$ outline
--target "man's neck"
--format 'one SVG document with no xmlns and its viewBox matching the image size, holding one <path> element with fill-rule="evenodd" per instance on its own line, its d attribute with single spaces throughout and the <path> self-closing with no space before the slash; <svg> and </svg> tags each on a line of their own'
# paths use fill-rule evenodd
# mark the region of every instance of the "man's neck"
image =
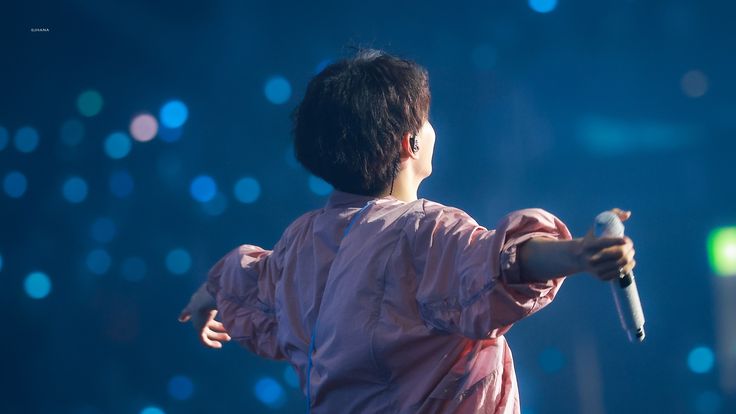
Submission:
<svg viewBox="0 0 736 414">
<path fill-rule="evenodd" d="M 393 188 L 389 187 L 381 196 L 391 196 L 405 202 L 411 202 L 417 200 L 417 192 L 419 183 L 415 183 L 414 180 L 402 171 L 396 177 L 393 183 Z"/>
</svg>

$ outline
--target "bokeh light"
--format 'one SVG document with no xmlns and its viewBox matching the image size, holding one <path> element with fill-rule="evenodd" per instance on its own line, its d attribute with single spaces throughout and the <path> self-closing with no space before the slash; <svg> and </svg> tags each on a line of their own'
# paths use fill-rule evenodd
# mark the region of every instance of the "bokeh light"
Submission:
<svg viewBox="0 0 736 414">
<path fill-rule="evenodd" d="M 274 379 L 270 377 L 264 377 L 257 381 L 254 387 L 254 392 L 257 399 L 265 405 L 273 409 L 281 407 L 285 402 L 285 393 L 283 387 Z"/>
<path fill-rule="evenodd" d="M 708 256 L 710 265 L 712 270 L 716 275 L 724 277 L 736 277 L 736 226 L 731 227 L 726 227 L 718 228 L 710 232 L 707 243 Z"/>
<path fill-rule="evenodd" d="M 168 391 L 172 398 L 179 400 L 187 400 L 192 396 L 194 387 L 192 382 L 190 378 L 182 375 L 178 375 L 171 378 L 168 383 Z"/>
<path fill-rule="evenodd" d="M 210 201 L 217 194 L 217 186 L 215 180 L 211 176 L 205 175 L 199 175 L 193 179 L 190 185 L 190 194 L 196 201 L 204 203 Z"/>
<path fill-rule="evenodd" d="M 82 141 L 84 137 L 85 133 L 85 128 L 83 123 L 77 119 L 72 118 L 68 120 L 63 123 L 60 129 L 60 138 L 63 143 L 68 146 L 74 146 L 79 145 Z"/>
<path fill-rule="evenodd" d="M 158 131 L 158 120 L 150 114 L 144 113 L 134 117 L 131 122 L 129 130 L 130 134 L 136 141 L 145 142 L 152 140 L 156 135 Z"/>
<path fill-rule="evenodd" d="M 182 101 L 176 100 L 172 100 L 163 105 L 160 111 L 160 116 L 161 124 L 167 128 L 172 129 L 181 127 L 188 119 L 188 108 Z"/>
<path fill-rule="evenodd" d="M 7 129 L 1 126 L 0 127 L 0 151 L 4 150 L 7 146 L 9 142 L 9 133 Z"/>
<path fill-rule="evenodd" d="M 117 228 L 114 222 L 109 218 L 105 217 L 101 217 L 94 221 L 91 227 L 91 235 L 94 240 L 101 243 L 108 243 L 113 240 L 117 232 Z"/>
<path fill-rule="evenodd" d="M 237 181 L 234 188 L 234 192 L 236 199 L 242 203 L 246 203 L 246 204 L 255 202 L 259 197 L 261 192 L 261 188 L 259 182 L 255 178 L 251 177 L 244 177 Z"/>
<path fill-rule="evenodd" d="M 95 90 L 88 90 L 83 92 L 78 96 L 77 101 L 77 107 L 79 111 L 83 116 L 90 117 L 97 115 L 101 111 L 103 104 L 103 100 L 101 94 Z"/>
<path fill-rule="evenodd" d="M 80 203 L 86 199 L 88 191 L 88 187 L 86 181 L 80 177 L 74 176 L 67 179 L 64 183 L 62 187 L 62 192 L 64 197 L 68 202 L 73 203 Z"/>
<path fill-rule="evenodd" d="M 145 277 L 147 271 L 147 267 L 145 262 L 142 258 L 138 257 L 129 257 L 122 262 L 120 271 L 122 276 L 125 280 L 133 282 L 137 282 L 141 280 Z"/>
<path fill-rule="evenodd" d="M 24 279 L 24 288 L 27 295 L 34 299 L 42 299 L 49 295 L 52 287 L 50 278 L 44 272 L 32 272 Z"/>
<path fill-rule="evenodd" d="M 112 132 L 106 139 L 104 145 L 105 152 L 111 159 L 122 159 L 128 155 L 132 146 L 132 142 L 128 135 L 122 132 Z"/>
<path fill-rule="evenodd" d="M 16 131 L 14 138 L 14 144 L 16 148 L 19 152 L 25 153 L 29 153 L 34 151 L 38 146 L 40 140 L 38 132 L 34 128 L 26 126 L 21 128 Z"/>
<path fill-rule="evenodd" d="M 309 175 L 308 184 L 310 190 L 314 193 L 318 195 L 323 196 L 328 194 L 334 189 L 331 185 L 322 179 L 313 175 Z"/>
<path fill-rule="evenodd" d="M 174 274 L 179 275 L 186 273 L 190 269 L 192 262 L 190 254 L 186 250 L 181 248 L 177 248 L 169 252 L 166 257 L 165 262 L 166 267 L 168 271 Z"/>
<path fill-rule="evenodd" d="M 685 95 L 691 98 L 699 98 L 706 94 L 710 85 L 707 77 L 701 70 L 692 70 L 687 72 L 682 76 L 680 84 L 682 90 Z"/>
<path fill-rule="evenodd" d="M 102 275 L 108 272 L 111 264 L 111 257 L 107 251 L 103 249 L 94 249 L 88 253 L 86 260 L 87 267 L 91 273 L 98 275 Z"/>
<path fill-rule="evenodd" d="M 715 357 L 713 351 L 709 347 L 701 346 L 693 349 L 688 355 L 687 362 L 689 367 L 692 372 L 700 374 L 709 372 L 713 367 L 715 361 Z"/>
<path fill-rule="evenodd" d="M 288 365 L 284 368 L 283 377 L 286 384 L 293 388 L 298 389 L 300 384 L 299 383 L 299 378 L 296 371 L 293 366 Z"/>
<path fill-rule="evenodd" d="M 265 95 L 269 102 L 276 104 L 282 104 L 287 102 L 291 95 L 291 86 L 288 80 L 281 76 L 273 76 L 267 80 L 264 89 Z"/>
<path fill-rule="evenodd" d="M 557 4 L 557 0 L 528 0 L 529 7 L 536 12 L 541 13 L 548 13 L 552 11 L 556 8 Z"/>
<path fill-rule="evenodd" d="M 154 406 L 148 406 L 141 410 L 140 414 L 165 414 L 165 413 L 161 408 Z"/>
<path fill-rule="evenodd" d="M 28 183 L 26 177 L 21 172 L 17 171 L 11 171 L 4 177 L 3 182 L 3 187 L 4 191 L 9 197 L 14 198 L 19 198 L 23 196 L 27 190 Z"/>
<path fill-rule="evenodd" d="M 119 170 L 111 174 L 109 181 L 109 187 L 112 194 L 119 198 L 125 198 L 129 196 L 133 191 L 134 187 L 134 183 L 133 178 L 127 170 Z"/>
<path fill-rule="evenodd" d="M 551 347 L 543 350 L 539 357 L 539 362 L 543 370 L 548 373 L 554 373 L 558 372 L 563 368 L 564 364 L 564 356 L 560 350 L 556 348 Z"/>
<path fill-rule="evenodd" d="M 203 211 L 207 214 L 213 216 L 218 216 L 222 214 L 226 209 L 228 205 L 228 201 L 226 196 L 220 192 L 217 192 L 213 198 L 206 202 L 201 204 Z"/>
</svg>

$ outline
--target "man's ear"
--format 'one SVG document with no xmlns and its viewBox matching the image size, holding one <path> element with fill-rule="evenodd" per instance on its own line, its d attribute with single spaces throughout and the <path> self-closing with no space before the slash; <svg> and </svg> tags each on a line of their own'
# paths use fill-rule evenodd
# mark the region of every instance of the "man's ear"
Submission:
<svg viewBox="0 0 736 414">
<path fill-rule="evenodd" d="M 418 154 L 413 151 L 412 146 L 410 142 L 410 138 L 414 135 L 406 131 L 406 133 L 402 135 L 401 144 L 401 158 L 410 158 L 417 159 L 419 158 Z"/>
</svg>

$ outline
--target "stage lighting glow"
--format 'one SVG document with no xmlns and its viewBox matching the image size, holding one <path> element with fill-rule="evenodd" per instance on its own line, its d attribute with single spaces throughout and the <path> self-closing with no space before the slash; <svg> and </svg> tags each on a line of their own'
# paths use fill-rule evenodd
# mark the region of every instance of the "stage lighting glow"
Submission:
<svg viewBox="0 0 736 414">
<path fill-rule="evenodd" d="M 7 146 L 9 141 L 9 133 L 7 129 L 1 126 L 0 127 L 0 151 L 4 150 Z"/>
<path fill-rule="evenodd" d="M 176 100 L 172 100 L 163 105 L 160 111 L 160 116 L 161 124 L 166 127 L 172 129 L 181 127 L 188 119 L 188 108 L 182 101 Z"/>
<path fill-rule="evenodd" d="M 76 407 L 72 413 L 73 414 L 99 414 L 100 412 L 99 410 L 94 407 L 90 405 L 84 405 Z"/>
<path fill-rule="evenodd" d="M 41 299 L 46 297 L 50 293 L 52 286 L 50 278 L 44 272 L 32 272 L 24 279 L 24 288 L 27 295 L 34 299 Z"/>
<path fill-rule="evenodd" d="M 689 127 L 657 121 L 635 121 L 595 116 L 586 116 L 581 119 L 577 126 L 577 137 L 581 144 L 590 152 L 597 155 L 612 156 L 617 156 L 628 153 L 648 152 L 658 152 L 681 148 L 696 144 L 693 137 L 697 136 L 697 130 Z"/>
<path fill-rule="evenodd" d="M 699 98 L 706 94 L 710 85 L 707 77 L 701 70 L 691 70 L 684 74 L 681 80 L 680 85 L 682 90 L 685 95 L 691 98 Z"/>
<path fill-rule="evenodd" d="M 3 257 L 4 256 L 0 255 L 0 271 L 2 271 L 3 265 Z"/>
<path fill-rule="evenodd" d="M 213 178 L 207 175 L 200 175 L 193 179 L 190 185 L 190 195 L 197 201 L 203 203 L 210 201 L 217 194 L 217 185 Z"/>
<path fill-rule="evenodd" d="M 331 185 L 322 179 L 313 175 L 309 176 L 308 184 L 311 191 L 316 194 L 322 196 L 329 194 L 333 189 Z"/>
<path fill-rule="evenodd" d="M 281 76 L 273 76 L 265 83 L 264 92 L 269 102 L 277 105 L 282 104 L 288 101 L 291 95 L 291 86 L 288 80 Z"/>
<path fill-rule="evenodd" d="M 709 372 L 713 367 L 715 360 L 714 352 L 709 347 L 703 346 L 694 348 L 689 354 L 687 361 L 690 370 L 696 373 L 700 374 Z"/>
<path fill-rule="evenodd" d="M 14 143 L 17 150 L 24 153 L 29 153 L 34 151 L 37 147 L 39 143 L 39 134 L 34 128 L 30 127 L 21 127 L 16 133 L 14 139 Z"/>
<path fill-rule="evenodd" d="M 147 113 L 143 113 L 133 118 L 129 127 L 130 134 L 136 141 L 145 142 L 152 140 L 156 135 L 158 131 L 158 122 L 155 117 Z"/>
<path fill-rule="evenodd" d="M 288 166 L 292 168 L 299 168 L 300 165 L 296 157 L 293 145 L 291 145 L 285 150 L 284 155 L 284 159 Z"/>
<path fill-rule="evenodd" d="M 472 54 L 472 59 L 473 63 L 478 69 L 485 70 L 490 70 L 494 68 L 496 63 L 497 53 L 495 48 L 488 44 L 480 44 L 473 49 Z"/>
<path fill-rule="evenodd" d="M 166 266 L 169 271 L 174 274 L 179 275 L 186 273 L 190 269 L 192 262 L 190 254 L 184 249 L 179 248 L 171 251 L 167 254 L 165 261 Z"/>
<path fill-rule="evenodd" d="M 79 145 L 82 141 L 84 137 L 85 132 L 85 128 L 81 121 L 77 119 L 69 119 L 63 123 L 60 129 L 60 138 L 63 143 L 68 146 L 74 146 Z"/>
<path fill-rule="evenodd" d="M 327 59 L 324 59 L 318 63 L 314 70 L 314 73 L 317 74 L 321 72 L 328 66 L 333 62 L 333 60 L 329 58 L 325 58 Z"/>
<path fill-rule="evenodd" d="M 132 141 L 124 132 L 114 132 L 107 137 L 104 144 L 105 153 L 112 159 L 122 159 L 128 155 L 132 146 Z"/>
<path fill-rule="evenodd" d="M 541 13 L 548 13 L 552 11 L 556 8 L 557 4 L 557 0 L 528 0 L 529 7 L 536 12 Z"/>
<path fill-rule="evenodd" d="M 192 395 L 193 391 L 193 384 L 190 378 L 182 375 L 178 375 L 171 378 L 168 384 L 168 391 L 172 398 L 179 400 L 185 400 L 189 399 Z"/>
<path fill-rule="evenodd" d="M 242 203 L 246 203 L 246 204 L 255 202 L 259 198 L 261 190 L 260 184 L 255 178 L 249 177 L 244 177 L 237 181 L 234 188 L 235 197 Z"/>
<path fill-rule="evenodd" d="M 721 407 L 722 403 L 720 394 L 716 392 L 712 391 L 704 391 L 698 395 L 695 399 L 694 404 L 695 412 L 698 414 L 715 414 L 721 412 Z"/>
<path fill-rule="evenodd" d="M 270 408 L 279 408 L 285 403 L 285 393 L 283 388 L 277 381 L 270 377 L 264 377 L 257 381 L 254 387 L 254 392 L 257 399 Z"/>
<path fill-rule="evenodd" d="M 184 173 L 183 168 L 183 163 L 180 157 L 175 152 L 166 152 L 161 154 L 157 160 L 157 170 L 160 177 L 166 180 L 171 181 L 181 182 Z"/>
<path fill-rule="evenodd" d="M 168 128 L 163 126 L 158 130 L 159 138 L 163 141 L 169 143 L 177 141 L 180 139 L 183 133 L 183 128 L 179 127 L 180 128 Z"/>
<path fill-rule="evenodd" d="M 154 406 L 148 406 L 141 410 L 140 414 L 166 414 L 163 410 L 158 407 Z"/>
<path fill-rule="evenodd" d="M 80 177 L 74 176 L 67 179 L 63 185 L 62 190 L 63 195 L 66 200 L 71 203 L 80 203 L 86 199 L 88 191 L 88 187 L 86 181 Z"/>
<path fill-rule="evenodd" d="M 132 192 L 134 188 L 134 182 L 132 176 L 125 170 L 121 170 L 115 172 L 111 174 L 109 181 L 109 187 L 112 194 L 119 198 L 125 198 L 129 196 Z"/>
<path fill-rule="evenodd" d="M 726 227 L 718 228 L 710 232 L 707 243 L 708 257 L 712 271 L 717 275 L 723 277 L 736 277 L 736 226 L 732 227 Z"/>
<path fill-rule="evenodd" d="M 293 388 L 299 388 L 299 379 L 297 374 L 295 370 L 292 365 L 287 365 L 284 370 L 283 375 L 284 380 L 286 384 Z"/>
<path fill-rule="evenodd" d="M 98 275 L 102 275 L 106 273 L 109 269 L 111 264 L 111 258 L 109 254 L 106 250 L 102 249 L 94 249 L 88 253 L 86 260 L 86 264 L 88 269 L 94 274 Z"/>
<path fill-rule="evenodd" d="M 91 227 L 91 235 L 94 240 L 101 243 L 107 243 L 111 241 L 116 236 L 117 230 L 115 223 L 111 219 L 104 217 L 95 220 Z"/>
<path fill-rule="evenodd" d="M 541 352 L 539 359 L 540 364 L 543 370 L 548 373 L 554 373 L 559 372 L 563 368 L 564 364 L 564 357 L 562 353 L 559 349 L 553 348 L 546 348 Z"/>
<path fill-rule="evenodd" d="M 79 111 L 83 116 L 90 117 L 97 115 L 101 110 L 103 105 L 103 101 L 102 97 L 100 93 L 94 90 L 87 90 L 80 94 L 77 99 L 77 107 Z"/>
<path fill-rule="evenodd" d="M 145 276 L 147 269 L 145 262 L 141 258 L 137 257 L 131 257 L 124 260 L 121 265 L 121 274 L 125 280 L 133 282 L 137 282 L 143 279 Z"/>
<path fill-rule="evenodd" d="M 26 177 L 21 173 L 17 171 L 11 171 L 4 177 L 3 184 L 3 188 L 5 192 L 9 197 L 14 198 L 19 198 L 23 196 L 27 190 L 27 185 L 28 185 Z"/>
<path fill-rule="evenodd" d="M 228 203 L 227 199 L 221 192 L 217 192 L 214 197 L 210 200 L 206 202 L 201 204 L 203 211 L 207 214 L 213 216 L 218 216 L 222 214 L 226 210 Z"/>
</svg>

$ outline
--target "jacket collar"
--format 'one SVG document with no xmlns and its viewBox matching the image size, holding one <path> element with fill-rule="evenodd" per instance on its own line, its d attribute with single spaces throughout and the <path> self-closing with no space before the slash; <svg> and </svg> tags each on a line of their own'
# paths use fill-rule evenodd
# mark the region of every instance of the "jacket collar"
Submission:
<svg viewBox="0 0 736 414">
<path fill-rule="evenodd" d="M 349 193 L 336 190 L 333 191 L 328 200 L 326 206 L 327 208 L 346 207 L 361 207 L 370 201 L 387 200 L 397 200 L 394 196 L 378 197 Z"/>
</svg>

